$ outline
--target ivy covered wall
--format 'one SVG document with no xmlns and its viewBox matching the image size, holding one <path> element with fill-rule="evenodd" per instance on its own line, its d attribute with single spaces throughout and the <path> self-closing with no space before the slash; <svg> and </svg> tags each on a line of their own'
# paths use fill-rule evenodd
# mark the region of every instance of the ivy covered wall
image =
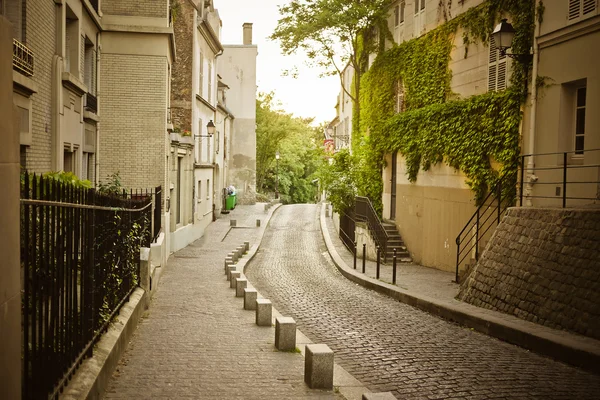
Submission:
<svg viewBox="0 0 600 400">
<path fill-rule="evenodd" d="M 406 159 L 409 181 L 415 182 L 420 169 L 427 170 L 436 163 L 444 162 L 465 174 L 478 202 L 501 175 L 516 176 L 516 163 L 519 153 L 519 127 L 522 116 L 521 106 L 527 96 L 527 79 L 530 63 L 513 62 L 510 87 L 502 92 L 492 92 L 460 99 L 451 90 L 452 71 L 449 66 L 453 42 L 458 32 L 462 32 L 466 58 L 470 43 L 487 43 L 494 26 L 502 17 L 508 17 L 517 32 L 511 49 L 512 53 L 528 53 L 533 39 L 534 17 L 534 2 L 518 0 L 490 0 L 470 9 L 421 37 L 402 43 L 380 53 L 371 67 L 363 76 L 361 83 L 360 107 L 354 107 L 361 115 L 354 115 L 353 140 L 355 159 L 356 183 L 359 194 L 369 196 L 380 213 L 383 186 L 381 176 L 385 155 L 397 151 Z M 399 81 L 404 91 L 402 112 L 396 113 L 396 98 Z M 491 166 L 494 160 L 501 166 L 497 171 Z"/>
</svg>

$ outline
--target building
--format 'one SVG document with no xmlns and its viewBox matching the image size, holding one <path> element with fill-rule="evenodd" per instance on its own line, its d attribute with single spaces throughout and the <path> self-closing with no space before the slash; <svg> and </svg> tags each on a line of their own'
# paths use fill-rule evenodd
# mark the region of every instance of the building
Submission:
<svg viewBox="0 0 600 400">
<path fill-rule="evenodd" d="M 219 58 L 218 71 L 219 75 L 227 86 L 227 107 L 235 117 L 231 133 L 230 144 L 226 151 L 229 160 L 228 165 L 227 186 L 233 185 L 237 189 L 238 202 L 242 203 L 251 204 L 255 203 L 256 185 L 256 61 L 258 53 L 257 46 L 252 43 L 252 23 L 244 23 L 243 28 L 243 45 L 224 45 L 223 55 Z"/>
<path fill-rule="evenodd" d="M 331 139 L 334 141 L 334 148 L 336 152 L 344 148 L 351 149 L 353 106 L 353 102 L 349 94 L 352 90 L 352 82 L 354 75 L 354 70 L 351 64 L 347 64 L 347 66 L 342 70 L 341 77 L 342 86 L 339 93 L 336 105 L 336 116 L 330 123 L 328 127 L 333 130 Z"/>
<path fill-rule="evenodd" d="M 528 178 L 524 190 L 526 197 L 524 205 L 561 207 L 564 195 L 566 205 L 587 206 L 600 203 L 600 173 L 597 167 L 600 163 L 600 115 L 591 111 L 600 108 L 600 72 L 597 66 L 600 62 L 599 53 L 589 50 L 600 46 L 600 14 L 597 1 L 571 0 L 567 2 L 544 2 L 544 15 L 542 21 L 537 21 L 533 51 L 533 75 L 539 77 L 538 84 L 532 88 L 532 101 L 528 117 L 529 125 L 523 140 L 523 154 L 537 154 L 524 160 Z M 564 177 L 568 182 L 566 189 L 562 184 Z M 568 60 L 568 65 L 557 60 Z"/>
</svg>

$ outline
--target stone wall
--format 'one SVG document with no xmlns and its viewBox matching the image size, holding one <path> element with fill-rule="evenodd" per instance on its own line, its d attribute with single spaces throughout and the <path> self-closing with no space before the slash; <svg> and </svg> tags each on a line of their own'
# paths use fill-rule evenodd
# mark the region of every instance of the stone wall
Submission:
<svg viewBox="0 0 600 400">
<path fill-rule="evenodd" d="M 194 32 L 196 28 L 194 24 L 194 9 L 192 5 L 187 2 L 181 2 L 177 20 L 173 27 L 177 46 L 176 58 L 172 68 L 171 91 L 171 114 L 173 126 L 184 131 L 192 132 L 192 92 L 193 88 L 192 69 L 194 65 Z"/>
<path fill-rule="evenodd" d="M 582 210 L 521 208 L 511 208 L 498 227 L 481 258 L 461 287 L 458 298 L 474 305 L 507 313 L 532 322 L 554 328 L 567 330 L 595 338 L 600 340 L 600 209 Z"/>
</svg>

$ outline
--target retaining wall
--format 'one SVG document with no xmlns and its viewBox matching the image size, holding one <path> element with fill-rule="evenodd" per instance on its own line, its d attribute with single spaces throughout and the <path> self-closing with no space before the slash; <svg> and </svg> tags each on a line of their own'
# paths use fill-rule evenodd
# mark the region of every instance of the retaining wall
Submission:
<svg viewBox="0 0 600 400">
<path fill-rule="evenodd" d="M 492 237 L 479 261 L 467 279 L 462 283 L 458 298 L 474 305 L 511 314 L 523 319 L 553 328 L 563 329 L 600 339 L 600 209 L 577 210 L 524 208 L 511 208 Z"/>
</svg>

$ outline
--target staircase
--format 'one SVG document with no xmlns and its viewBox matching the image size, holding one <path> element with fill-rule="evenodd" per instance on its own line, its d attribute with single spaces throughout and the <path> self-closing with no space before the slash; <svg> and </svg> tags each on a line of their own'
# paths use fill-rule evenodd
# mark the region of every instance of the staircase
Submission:
<svg viewBox="0 0 600 400">
<path fill-rule="evenodd" d="M 385 251 L 382 255 L 384 259 L 387 263 L 392 263 L 395 248 L 397 250 L 396 254 L 398 262 L 404 262 L 409 263 L 413 261 L 405 245 L 395 224 L 389 221 L 384 221 L 382 225 L 384 229 L 387 234 L 387 243 Z"/>
<path fill-rule="evenodd" d="M 393 262 L 394 249 L 396 249 L 397 262 L 413 262 L 409 254 L 394 223 L 386 221 L 382 222 L 375 211 L 371 202 L 367 197 L 357 196 L 355 199 L 355 215 L 356 221 L 366 222 L 370 233 L 377 246 L 382 249 L 381 258 L 382 262 L 389 264 Z"/>
</svg>

